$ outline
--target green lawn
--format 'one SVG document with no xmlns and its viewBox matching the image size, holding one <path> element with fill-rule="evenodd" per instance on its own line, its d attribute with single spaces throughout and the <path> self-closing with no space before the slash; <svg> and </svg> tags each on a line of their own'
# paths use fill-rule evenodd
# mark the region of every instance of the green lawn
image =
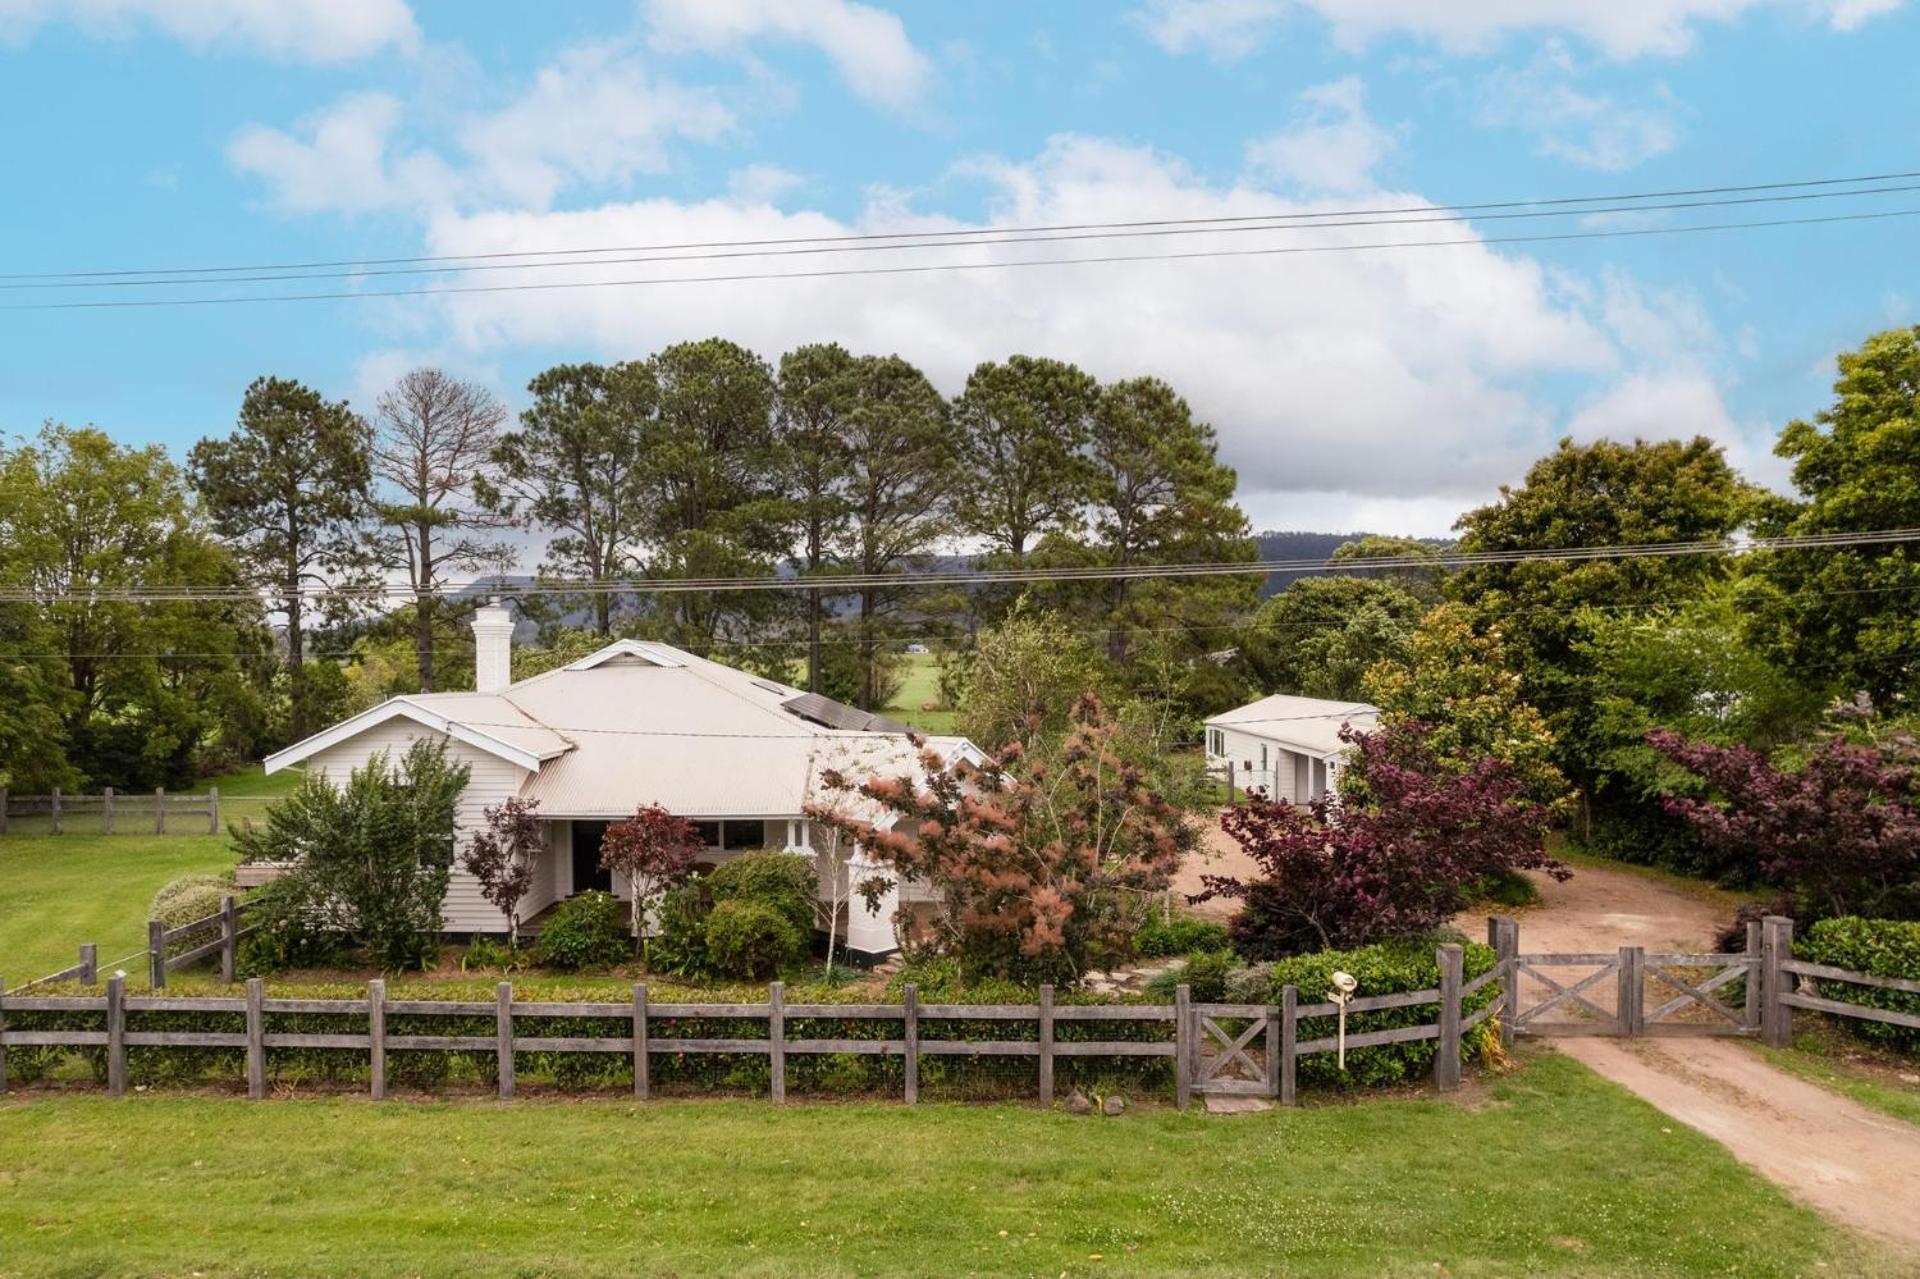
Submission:
<svg viewBox="0 0 1920 1279">
<path fill-rule="evenodd" d="M 179 874 L 227 870 L 235 861 L 226 836 L 112 836 L 65 834 L 58 836 L 0 836 L 0 975 L 10 987 L 74 964 L 79 943 L 97 942 L 102 963 L 145 948 L 148 904 L 156 889 Z"/>
<path fill-rule="evenodd" d="M 1780 1049 L 1757 1046 L 1770 1063 L 1792 1074 L 1906 1122 L 1920 1126 L 1920 1085 L 1903 1082 L 1899 1074 L 1920 1075 L 1920 1061 L 1901 1057 L 1883 1049 L 1876 1052 L 1850 1051 L 1839 1043 L 1847 1033 L 1842 1029 L 1816 1024 L 1816 1029 L 1797 1034 L 1792 1048 Z"/>
<path fill-rule="evenodd" d="M 1475 1106 L 1404 1099 L 1225 1118 L 1155 1109 L 1105 1121 L 1003 1106 L 797 1105 L 780 1111 L 760 1102 L 388 1102 L 312 1098 L 258 1103 L 208 1096 L 19 1096 L 0 1107 L 0 1274 L 550 1275 L 1265 1274 L 1806 1274 L 1824 1260 L 1844 1274 L 1873 1270 L 1874 1258 L 1739 1166 L 1723 1150 L 1562 1057 L 1541 1055 Z"/>
<path fill-rule="evenodd" d="M 940 702 L 939 678 L 940 669 L 937 657 L 929 654 L 907 654 L 903 666 L 904 682 L 892 702 L 882 713 L 930 733 L 945 734 L 953 732 L 954 711 L 946 709 L 927 711 L 920 709 L 924 704 Z"/>
</svg>

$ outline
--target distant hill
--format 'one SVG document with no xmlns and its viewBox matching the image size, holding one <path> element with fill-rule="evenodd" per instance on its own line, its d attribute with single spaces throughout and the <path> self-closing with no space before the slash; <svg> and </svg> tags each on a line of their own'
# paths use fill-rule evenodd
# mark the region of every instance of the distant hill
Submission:
<svg viewBox="0 0 1920 1279">
<path fill-rule="evenodd" d="M 1371 535 L 1364 532 L 1334 534 L 1308 531 L 1268 531 L 1255 534 L 1259 558 L 1264 561 L 1283 560 L 1327 560 L 1340 545 Z M 1294 581 L 1308 574 L 1294 570 L 1270 573 L 1261 590 L 1262 597 L 1278 593 Z M 1451 546 L 1449 539 L 1420 537 L 1419 541 L 1438 547 Z"/>
</svg>

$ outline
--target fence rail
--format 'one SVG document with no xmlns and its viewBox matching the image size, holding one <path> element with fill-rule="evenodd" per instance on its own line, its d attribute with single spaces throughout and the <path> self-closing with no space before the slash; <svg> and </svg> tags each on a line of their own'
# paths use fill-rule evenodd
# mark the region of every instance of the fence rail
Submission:
<svg viewBox="0 0 1920 1279">
<path fill-rule="evenodd" d="M 78 817 L 98 817 L 102 834 L 167 833 L 169 819 L 202 818 L 208 834 L 219 834 L 221 803 L 218 787 L 212 787 L 204 794 L 188 793 L 170 794 L 163 788 L 156 788 L 150 795 L 144 792 L 118 792 L 108 787 L 98 794 L 66 793 L 55 787 L 47 795 L 16 795 L 0 787 L 0 835 L 10 834 L 14 818 L 48 818 L 50 834 L 65 834 L 65 826 Z"/>
<path fill-rule="evenodd" d="M 230 895 L 223 897 L 220 909 L 216 913 L 169 928 L 160 920 L 148 920 L 147 947 L 112 962 L 108 967 L 134 961 L 144 961 L 152 989 L 165 989 L 169 973 L 216 955 L 220 958 L 222 981 L 233 982 L 240 940 L 257 930 L 258 924 L 242 924 L 242 920 L 255 909 L 255 902 L 241 902 Z M 97 984 L 101 967 L 96 943 L 86 943 L 78 947 L 78 961 L 70 967 L 33 979 L 14 989 L 14 994 L 32 987 L 77 981 L 85 985 Z M 194 946 L 169 953 L 170 943 L 196 936 L 206 938 Z M 0 995 L 7 991 L 0 981 Z"/>
</svg>

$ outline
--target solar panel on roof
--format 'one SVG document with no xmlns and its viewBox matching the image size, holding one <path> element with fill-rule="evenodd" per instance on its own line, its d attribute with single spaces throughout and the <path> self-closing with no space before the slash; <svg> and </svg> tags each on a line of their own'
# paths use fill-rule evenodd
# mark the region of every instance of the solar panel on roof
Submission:
<svg viewBox="0 0 1920 1279">
<path fill-rule="evenodd" d="M 827 727 L 841 730 L 904 733 L 913 731 L 906 724 L 856 708 L 814 693 L 806 693 L 782 702 L 782 708 L 797 717 Z"/>
</svg>

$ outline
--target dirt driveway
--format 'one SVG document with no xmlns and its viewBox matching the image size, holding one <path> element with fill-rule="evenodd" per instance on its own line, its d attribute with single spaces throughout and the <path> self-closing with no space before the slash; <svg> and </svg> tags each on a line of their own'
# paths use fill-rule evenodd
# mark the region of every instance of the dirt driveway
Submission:
<svg viewBox="0 0 1920 1279">
<path fill-rule="evenodd" d="M 1920 1130 L 1772 1067 L 1748 1044 L 1726 1038 L 1648 1039 L 1569 1038 L 1553 1041 L 1556 1048 L 1630 1090 L 1675 1119 L 1719 1141 L 1742 1161 L 1834 1220 L 1896 1245 L 1914 1257 L 1914 1273 L 1920 1273 Z M 1521 951 L 1610 952 L 1625 944 L 1670 951 L 1709 951 L 1717 926 L 1729 916 L 1738 899 L 1704 886 L 1629 870 L 1576 865 L 1574 879 L 1560 885 L 1540 875 L 1541 904 L 1512 913 L 1519 919 Z M 1455 921 L 1472 936 L 1484 935 L 1484 915 L 1472 915 Z M 1612 992 L 1594 991 L 1597 1003 L 1609 1008 Z"/>
<path fill-rule="evenodd" d="M 1552 1046 L 1635 1093 L 1668 1115 L 1722 1143 L 1730 1152 L 1793 1196 L 1840 1223 L 1892 1244 L 1914 1259 L 1912 1273 L 1920 1275 L 1920 1130 L 1772 1067 L 1748 1043 L 1722 1038 L 1613 1039 L 1557 1038 Z M 1535 906 L 1510 912 L 1519 920 L 1521 952 L 1604 953 L 1635 944 L 1651 951 L 1710 951 L 1716 931 L 1737 906 L 1739 898 L 1680 878 L 1581 864 L 1566 884 L 1536 874 L 1542 900 Z M 1250 875 L 1251 862 L 1214 827 L 1206 857 L 1191 859 L 1174 885 L 1177 891 L 1198 892 L 1201 874 Z M 1457 917 L 1455 924 L 1471 938 L 1485 936 L 1485 912 Z M 1588 993 L 1604 1009 L 1613 1004 L 1613 982 L 1604 982 Z M 1231 914 L 1238 903 L 1221 900 L 1198 908 L 1219 918 Z"/>
</svg>

